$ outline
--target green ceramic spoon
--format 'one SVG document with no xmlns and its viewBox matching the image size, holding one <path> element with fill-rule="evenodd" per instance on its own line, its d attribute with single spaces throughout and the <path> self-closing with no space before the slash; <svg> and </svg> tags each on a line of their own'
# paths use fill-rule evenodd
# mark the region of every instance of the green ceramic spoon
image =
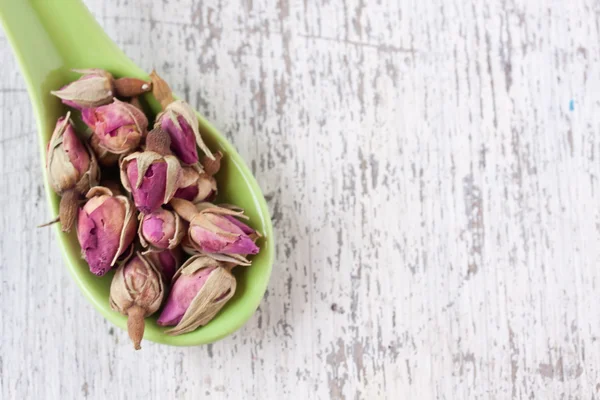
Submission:
<svg viewBox="0 0 600 400">
<path fill-rule="evenodd" d="M 45 164 L 45 148 L 58 117 L 65 114 L 66 108 L 50 92 L 77 78 L 70 70 L 74 68 L 103 68 L 118 76 L 147 78 L 147 74 L 134 64 L 106 35 L 80 0 L 0 0 L 0 19 L 19 64 L 28 89 L 38 127 L 40 152 Z M 250 218 L 250 224 L 265 236 L 259 243 L 261 251 L 253 260 L 252 266 L 235 268 L 235 274 L 238 280 L 237 291 L 234 297 L 210 323 L 190 333 L 179 336 L 166 335 L 163 328 L 157 325 L 154 316 L 146 320 L 145 339 L 164 344 L 188 346 L 213 342 L 237 330 L 248 320 L 257 308 L 265 292 L 270 275 L 274 256 L 274 247 L 271 221 L 265 200 L 251 172 L 239 155 L 220 133 L 199 115 L 201 131 L 208 145 L 214 150 L 220 149 L 225 155 L 222 169 L 217 176 L 220 192 L 218 201 L 234 204 L 243 207 Z M 59 242 L 70 273 L 84 294 L 105 318 L 123 329 L 127 328 L 125 317 L 111 310 L 108 301 L 112 272 L 101 279 L 91 274 L 86 263 L 80 258 L 80 250 L 75 233 L 64 234 L 56 227 Z M 58 211 L 58 199 L 45 180 L 46 191 L 54 216 Z M 148 102 L 155 113 L 159 110 L 158 103 L 148 96 Z"/>
</svg>

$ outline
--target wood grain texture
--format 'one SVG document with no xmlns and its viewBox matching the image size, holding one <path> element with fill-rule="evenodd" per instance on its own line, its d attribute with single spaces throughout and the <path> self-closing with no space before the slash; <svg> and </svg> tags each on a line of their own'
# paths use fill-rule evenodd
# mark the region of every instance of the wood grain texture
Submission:
<svg viewBox="0 0 600 400">
<path fill-rule="evenodd" d="M 132 59 L 147 70 L 158 69 L 177 91 L 227 135 L 251 166 L 268 199 L 277 235 L 277 258 L 268 292 L 255 316 L 237 333 L 215 344 L 194 348 L 171 348 L 145 342 L 143 351 L 134 353 L 125 333 L 112 327 L 84 300 L 63 265 L 52 231 L 34 227 L 50 217 L 43 193 L 34 121 L 25 88 L 5 37 L 0 35 L 0 127 L 0 214 L 3 238 L 0 244 L 0 399 L 82 398 L 101 399 L 157 398 L 274 399 L 530 398 L 595 399 L 600 392 L 600 314 L 597 309 L 600 274 L 600 188 L 600 4 L 594 0 L 551 2 L 540 0 L 501 1 L 319 0 L 301 1 L 85 0 L 101 24 Z"/>
</svg>

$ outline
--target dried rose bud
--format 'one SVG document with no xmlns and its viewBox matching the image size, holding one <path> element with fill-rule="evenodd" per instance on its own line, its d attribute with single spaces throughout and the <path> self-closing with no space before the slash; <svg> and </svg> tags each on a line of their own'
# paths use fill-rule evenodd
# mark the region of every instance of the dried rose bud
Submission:
<svg viewBox="0 0 600 400">
<path fill-rule="evenodd" d="M 185 102 L 181 100 L 176 100 L 168 105 L 163 112 L 157 116 L 155 126 L 159 127 L 169 134 L 171 141 L 171 149 L 175 155 L 179 157 L 184 164 L 196 164 L 199 160 L 196 145 L 197 144 L 210 159 L 214 159 L 214 157 L 209 149 L 203 141 L 199 129 L 199 122 L 193 109 Z"/>
<path fill-rule="evenodd" d="M 88 263 L 91 271 L 94 275 L 102 276 L 115 265 L 120 255 L 122 255 L 132 243 L 136 233 L 136 225 L 135 210 L 132 203 L 126 196 L 116 195 L 108 188 L 98 186 L 91 189 L 87 194 L 88 201 L 79 211 L 79 217 L 77 229 L 77 235 L 82 251 L 82 255 Z"/>
<path fill-rule="evenodd" d="M 212 200 L 217 195 L 217 184 L 215 179 L 211 176 L 203 172 L 201 168 L 197 164 L 192 166 L 183 168 L 179 183 L 179 187 L 175 193 L 174 197 L 183 199 L 194 202 L 194 203 L 199 202 Z"/>
<path fill-rule="evenodd" d="M 99 178 L 99 171 L 96 160 L 92 152 L 78 139 L 70 119 L 70 112 L 64 117 L 59 118 L 47 148 L 47 169 L 49 182 L 54 191 L 62 196 L 59 208 L 59 217 L 63 231 L 69 232 L 77 215 L 77 202 L 82 193 L 87 192 L 91 186 L 96 185 Z"/>
<path fill-rule="evenodd" d="M 175 327 L 165 332 L 172 335 L 178 335 L 192 331 L 199 327 L 207 324 L 234 295 L 236 288 L 236 279 L 221 263 L 207 256 L 199 255 L 190 258 L 177 272 L 173 278 L 172 288 L 157 323 L 162 326 L 173 326 Z"/>
<path fill-rule="evenodd" d="M 170 203 L 176 212 L 185 220 L 189 222 L 188 238 L 189 244 L 199 252 L 210 254 L 214 259 L 216 254 L 225 256 L 228 261 L 236 260 L 241 264 L 248 264 L 245 256 L 257 254 L 259 250 L 254 241 L 261 235 L 235 218 L 246 218 L 241 210 L 234 210 L 207 203 L 201 203 L 197 205 L 185 200 L 174 198 Z"/>
<path fill-rule="evenodd" d="M 181 165 L 175 156 L 168 154 L 168 147 L 163 141 L 169 142 L 168 135 L 156 129 L 148 134 L 146 151 L 133 153 L 123 159 L 120 166 L 121 172 L 121 181 L 126 190 L 132 193 L 137 208 L 142 212 L 147 214 L 156 210 L 162 205 L 168 203 L 175 193 L 181 172 Z M 160 135 L 160 139 L 155 138 Z"/>
<path fill-rule="evenodd" d="M 182 239 L 180 249 L 186 254 L 192 256 L 202 254 L 222 263 L 226 267 L 230 270 L 235 267 L 240 265 L 247 266 L 251 265 L 251 262 L 246 259 L 245 257 L 237 255 L 231 255 L 216 253 L 202 253 L 198 250 L 194 246 L 191 241 L 187 232 Z"/>
<path fill-rule="evenodd" d="M 123 154 L 135 150 L 139 145 L 142 138 L 146 133 L 148 125 L 148 121 L 144 113 L 134 106 L 130 104 L 115 99 L 113 103 L 95 108 L 90 108 L 82 110 L 82 119 L 92 130 L 98 139 L 98 146 L 105 149 L 114 154 Z"/>
<path fill-rule="evenodd" d="M 129 335 L 136 350 L 140 350 L 145 326 L 144 319 L 157 311 L 160 307 L 164 297 L 165 287 L 159 271 L 151 261 L 139 253 L 126 264 L 121 265 L 117 270 L 113 278 L 110 289 L 110 304 L 112 309 L 128 317 L 127 326 Z"/>
<path fill-rule="evenodd" d="M 59 194 L 76 186 L 79 181 L 88 173 L 91 165 L 91 158 L 89 153 L 85 147 L 78 138 L 70 120 L 70 112 L 67 116 L 59 118 L 47 148 L 48 152 L 47 164 L 49 181 L 54 190 Z"/>
<path fill-rule="evenodd" d="M 60 98 L 64 104 L 79 110 L 91 107 L 96 107 L 110 103 L 113 99 L 113 78 L 111 74 L 101 69 L 87 69 L 79 70 L 75 69 L 72 71 L 83 74 L 78 80 L 67 85 L 56 91 L 51 91 L 52 94 Z"/>
<path fill-rule="evenodd" d="M 125 158 L 121 164 L 121 177 L 123 186 L 133 194 L 136 207 L 141 211 L 145 213 L 149 213 L 157 209 L 162 205 L 167 203 L 174 195 L 176 188 L 176 183 L 180 171 L 180 167 L 177 159 L 173 156 L 162 156 L 154 152 L 146 151 L 142 153 L 135 153 Z"/>
<path fill-rule="evenodd" d="M 148 214 L 140 214 L 140 222 L 138 230 L 140 241 L 143 247 L 149 247 L 151 251 L 158 251 L 175 248 L 180 242 L 185 232 L 183 224 L 179 216 L 174 211 L 170 211 L 163 208 L 159 208 L 155 211 Z"/>
<path fill-rule="evenodd" d="M 174 275 L 181 264 L 182 254 L 180 246 L 170 250 L 166 250 L 159 252 L 151 252 L 146 254 L 146 257 L 150 259 L 160 270 L 164 278 L 166 283 L 170 283 Z"/>
</svg>

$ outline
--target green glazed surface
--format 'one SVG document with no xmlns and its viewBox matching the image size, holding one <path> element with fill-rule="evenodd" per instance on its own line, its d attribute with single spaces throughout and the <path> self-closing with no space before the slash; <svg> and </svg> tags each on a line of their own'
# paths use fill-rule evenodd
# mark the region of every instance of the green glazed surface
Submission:
<svg viewBox="0 0 600 400">
<path fill-rule="evenodd" d="M 71 69 L 98 68 L 106 69 L 118 77 L 125 76 L 147 78 L 147 74 L 134 64 L 106 35 L 80 0 L 0 0 L 0 19 L 20 66 L 30 96 L 38 126 L 40 153 L 45 163 L 45 148 L 58 117 L 64 115 L 67 110 L 58 99 L 50 95 L 50 90 L 57 89 L 78 77 Z M 239 267 L 234 270 L 238 283 L 235 296 L 211 322 L 193 332 L 178 336 L 165 335 L 164 328 L 156 324 L 157 315 L 147 318 L 144 339 L 160 343 L 179 346 L 190 346 L 213 342 L 237 330 L 248 320 L 257 308 L 266 290 L 274 258 L 274 246 L 271 222 L 265 200 L 258 185 L 249 169 L 236 151 L 217 130 L 199 115 L 201 132 L 212 151 L 221 150 L 225 155 L 221 170 L 216 177 L 220 191 L 218 201 L 237 205 L 244 208 L 250 219 L 250 224 L 264 236 L 257 244 L 262 248 L 250 267 Z M 126 329 L 126 318 L 110 309 L 108 299 L 112 272 L 100 279 L 89 272 L 87 264 L 80 258 L 80 249 L 75 232 L 64 235 L 56 224 L 54 228 L 70 273 L 86 297 L 104 317 L 122 329 Z M 50 189 L 45 175 L 45 187 L 53 215 L 57 215 L 59 197 Z M 154 113 L 159 112 L 159 104 L 148 95 L 146 101 Z M 60 268 L 57 264 L 47 268 Z"/>
</svg>

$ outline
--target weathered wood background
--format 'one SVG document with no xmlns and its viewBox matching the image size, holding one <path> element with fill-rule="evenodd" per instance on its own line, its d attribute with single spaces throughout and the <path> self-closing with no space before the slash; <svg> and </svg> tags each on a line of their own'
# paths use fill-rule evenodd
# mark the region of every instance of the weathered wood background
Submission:
<svg viewBox="0 0 600 400">
<path fill-rule="evenodd" d="M 93 399 L 175 398 L 272 399 L 535 398 L 594 399 L 600 395 L 600 313 L 597 306 L 600 295 L 600 2 L 593 0 L 557 1 L 531 0 L 507 1 L 311 0 L 299 1 L 85 0 L 99 21 L 130 57 L 147 70 L 156 69 L 235 144 L 254 171 L 268 199 L 277 234 L 277 260 L 267 295 L 255 316 L 239 332 L 213 345 L 194 348 L 171 348 L 145 342 L 143 352 L 134 352 L 124 332 L 112 328 L 84 299 L 64 268 L 52 231 L 34 227 L 50 217 L 42 189 L 35 122 L 23 82 L 4 36 L 0 36 L 0 211 L 2 238 L 0 245 L 0 399 Z"/>
</svg>

